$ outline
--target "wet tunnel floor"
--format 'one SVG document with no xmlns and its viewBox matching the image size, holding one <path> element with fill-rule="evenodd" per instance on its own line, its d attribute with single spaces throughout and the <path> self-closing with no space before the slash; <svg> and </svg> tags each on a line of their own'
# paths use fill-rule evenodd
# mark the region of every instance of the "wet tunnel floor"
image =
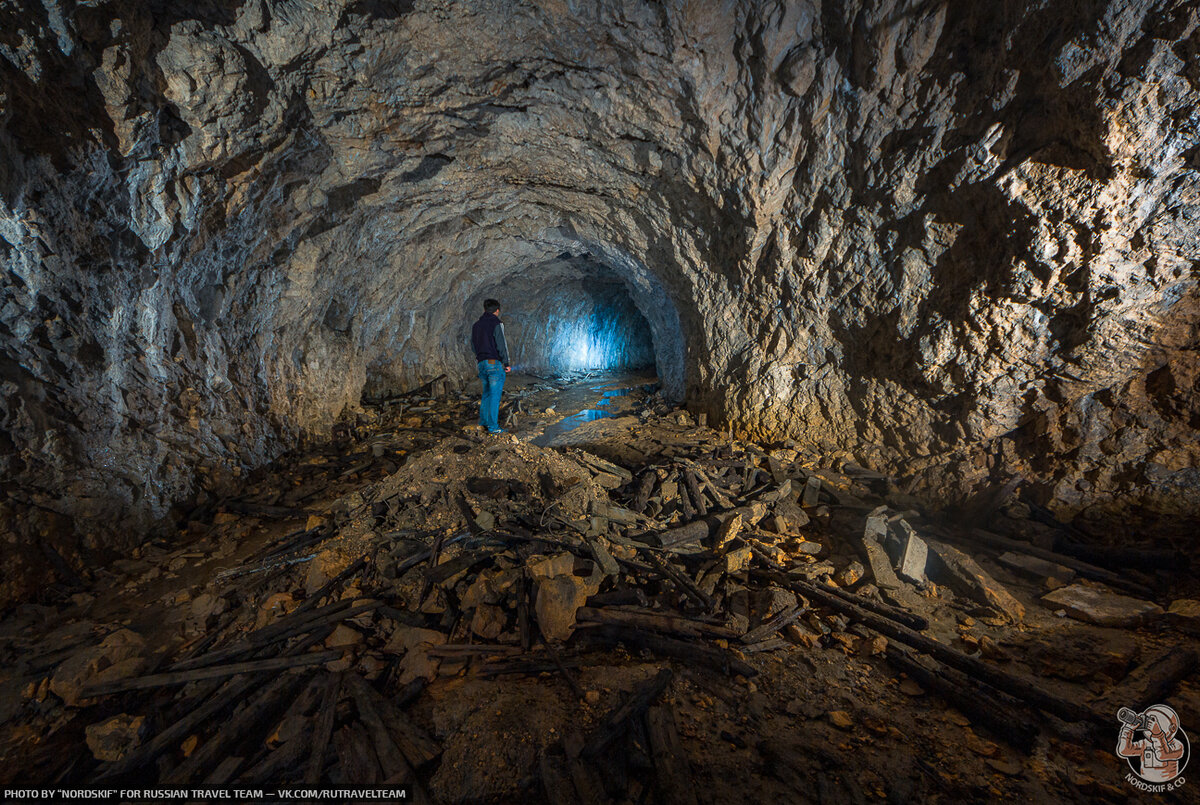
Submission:
<svg viewBox="0 0 1200 805">
<path fill-rule="evenodd" d="M 1135 701 L 1157 659 L 1197 645 L 1171 628 L 1105 628 L 1060 616 L 1041 602 L 1042 584 L 1005 568 L 991 552 L 971 551 L 982 567 L 1020 602 L 1025 615 L 1015 624 L 994 608 L 938 585 L 882 591 L 872 582 L 877 569 L 855 549 L 867 512 L 880 503 L 872 477 L 841 473 L 800 450 L 735 443 L 652 394 L 652 376 L 591 376 L 572 383 L 513 377 L 506 403 L 516 415 L 510 435 L 490 436 L 474 430 L 475 398 L 398 398 L 368 409 L 329 445 L 294 455 L 251 475 L 241 492 L 194 512 L 175 537 L 149 543 L 129 558 L 92 573 L 87 589 L 8 612 L 0 621 L 0 780 L 5 786 L 83 783 L 118 768 L 115 780 L 168 783 L 300 783 L 318 750 L 321 785 L 378 784 L 401 760 L 438 802 L 687 801 L 708 802 L 1125 801 L 1127 766 L 1114 753 L 1117 721 L 1087 731 L 1014 703 L 1004 718 L 978 705 L 987 688 L 967 679 L 955 706 L 936 687 L 954 676 L 901 671 L 894 641 L 810 596 L 795 596 L 787 584 L 818 580 L 858 601 L 895 602 L 929 622 L 922 634 L 1063 699 L 1103 713 Z M 681 508 L 687 474 L 698 469 L 717 487 L 699 491 L 714 512 L 725 494 L 745 521 L 721 549 L 708 541 L 654 551 L 632 537 L 653 523 L 657 534 L 689 518 Z M 1165 695 L 1188 727 L 1200 720 L 1200 687 L 1188 678 Z M 645 467 L 654 467 L 646 514 L 616 528 L 635 502 Z M 564 627 L 563 606 L 586 602 L 552 650 L 534 636 Z M 227 672 L 234 662 L 305 663 L 295 671 Z M 666 685 L 628 719 L 613 720 L 638 692 L 654 691 L 667 670 Z M 191 668 L 226 671 L 210 679 L 150 679 Z M 805 478 L 821 478 L 822 499 L 801 505 Z M 614 736 L 599 752 L 579 751 L 607 730 Z"/>
<path fill-rule="evenodd" d="M 603 375 L 597 378 L 600 382 L 586 381 L 569 386 L 554 396 L 553 409 L 563 417 L 545 426 L 540 434 L 531 440 L 533 444 L 544 447 L 553 445 L 563 436 L 588 423 L 607 418 L 615 418 L 632 410 L 634 400 L 627 399 L 638 393 L 648 395 L 659 389 L 659 384 L 653 375 L 645 373 L 625 373 L 614 375 Z"/>
</svg>

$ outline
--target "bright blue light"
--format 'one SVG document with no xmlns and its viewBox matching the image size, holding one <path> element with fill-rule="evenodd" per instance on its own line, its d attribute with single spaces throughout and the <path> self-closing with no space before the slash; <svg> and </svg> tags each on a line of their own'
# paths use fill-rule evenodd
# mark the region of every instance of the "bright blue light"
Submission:
<svg viewBox="0 0 1200 805">
<path fill-rule="evenodd" d="M 551 363 L 560 371 L 638 368 L 653 364 L 653 348 L 645 319 L 628 298 L 623 296 L 615 296 L 595 301 L 588 313 L 576 319 L 548 322 L 547 330 L 552 334 L 548 352 Z"/>
</svg>

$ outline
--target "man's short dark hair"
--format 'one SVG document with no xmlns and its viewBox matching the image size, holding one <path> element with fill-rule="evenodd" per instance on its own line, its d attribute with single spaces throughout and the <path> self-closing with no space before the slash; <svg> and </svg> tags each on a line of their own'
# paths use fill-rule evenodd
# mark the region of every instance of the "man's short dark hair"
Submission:
<svg viewBox="0 0 1200 805">
<path fill-rule="evenodd" d="M 483 306 L 485 313 L 496 313 L 501 307 L 499 300 L 489 298 L 484 301 Z"/>
</svg>

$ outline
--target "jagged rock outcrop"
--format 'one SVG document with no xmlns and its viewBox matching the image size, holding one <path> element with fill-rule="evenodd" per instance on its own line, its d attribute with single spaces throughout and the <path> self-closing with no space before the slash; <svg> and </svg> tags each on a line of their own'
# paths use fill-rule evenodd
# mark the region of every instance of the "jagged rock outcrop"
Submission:
<svg viewBox="0 0 1200 805">
<path fill-rule="evenodd" d="M 505 286 L 536 295 L 540 277 L 619 284 L 646 319 L 666 387 L 718 421 L 759 438 L 794 436 L 913 477 L 914 492 L 951 499 L 985 479 L 1023 471 L 1036 493 L 1065 513 L 1126 509 L 1195 514 L 1200 416 L 1196 267 L 1200 252 L 1200 33 L 1193 3 L 1132 0 L 1093 3 L 783 2 L 682 3 L 329 0 L 165 3 L 18 1 L 0 8 L 0 245 L 5 269 L 0 327 L 0 467 L 10 492 L 5 514 L 17 562 L 41 563 L 40 540 L 69 555 L 131 547 L 198 489 L 234 486 L 239 473 L 326 426 L 368 386 L 392 389 L 446 372 L 467 379 L 472 363 L 460 346 L 478 300 Z"/>
</svg>

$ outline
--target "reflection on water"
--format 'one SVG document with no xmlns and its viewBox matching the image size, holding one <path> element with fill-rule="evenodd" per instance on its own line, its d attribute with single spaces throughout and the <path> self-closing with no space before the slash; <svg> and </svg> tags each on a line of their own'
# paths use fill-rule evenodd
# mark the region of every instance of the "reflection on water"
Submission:
<svg viewBox="0 0 1200 805">
<path fill-rule="evenodd" d="M 546 446 L 561 434 L 568 432 L 583 424 L 603 418 L 615 416 L 611 412 L 594 408 L 586 409 L 546 427 L 541 436 L 533 440 L 533 444 L 540 446 Z M 597 405 L 604 405 L 608 400 L 601 400 Z"/>
<path fill-rule="evenodd" d="M 617 415 L 607 410 L 601 410 L 599 406 L 607 406 L 611 398 L 626 396 L 639 389 L 648 393 L 654 391 L 658 386 L 657 382 L 622 388 L 605 390 L 603 386 L 592 387 L 591 391 L 602 392 L 602 398 L 595 402 L 596 408 L 586 408 L 551 425 L 547 426 L 541 435 L 531 442 L 538 446 L 548 446 L 555 438 L 576 428 L 583 424 L 603 418 L 613 417 Z"/>
</svg>

